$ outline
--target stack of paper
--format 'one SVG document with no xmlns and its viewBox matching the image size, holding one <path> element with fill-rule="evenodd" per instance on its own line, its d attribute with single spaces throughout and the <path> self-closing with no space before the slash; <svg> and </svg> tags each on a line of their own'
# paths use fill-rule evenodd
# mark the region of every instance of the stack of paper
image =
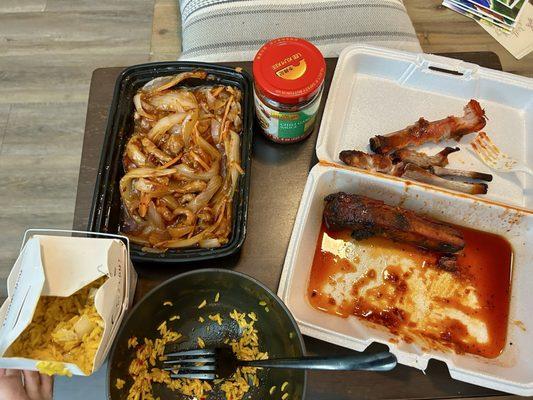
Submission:
<svg viewBox="0 0 533 400">
<path fill-rule="evenodd" d="M 512 31 L 516 24 L 521 11 L 528 2 L 525 0 L 444 0 L 443 5 L 451 9 L 478 21 L 484 20 L 505 30 Z"/>
<path fill-rule="evenodd" d="M 518 59 L 521 58 L 533 50 L 533 7 L 528 0 L 444 0 L 443 5 L 448 8 L 475 20 L 490 34 Z"/>
</svg>

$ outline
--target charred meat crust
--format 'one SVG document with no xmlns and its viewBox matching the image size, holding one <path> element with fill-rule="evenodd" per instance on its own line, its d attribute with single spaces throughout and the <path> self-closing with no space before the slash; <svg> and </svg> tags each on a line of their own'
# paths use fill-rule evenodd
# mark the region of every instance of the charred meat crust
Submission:
<svg viewBox="0 0 533 400">
<path fill-rule="evenodd" d="M 332 230 L 349 229 L 354 230 L 354 238 L 360 239 L 372 236 L 382 236 L 394 240 L 409 243 L 430 250 L 442 253 L 454 253 L 463 249 L 465 244 L 461 233 L 451 226 L 439 221 L 420 216 L 413 212 L 399 207 L 390 206 L 381 201 L 359 195 L 340 192 L 328 195 L 325 199 L 324 220 L 327 227 Z"/>
<path fill-rule="evenodd" d="M 375 136 L 370 139 L 370 147 L 373 152 L 380 154 L 387 154 L 393 151 L 410 146 L 416 146 L 430 141 L 436 143 L 446 139 L 453 139 L 458 140 L 464 135 L 481 130 L 486 124 L 485 112 L 477 101 L 472 99 L 464 108 L 464 114 L 462 117 L 450 116 L 437 121 L 430 122 L 421 117 L 416 123 L 401 130 L 385 135 L 379 135 Z"/>
</svg>

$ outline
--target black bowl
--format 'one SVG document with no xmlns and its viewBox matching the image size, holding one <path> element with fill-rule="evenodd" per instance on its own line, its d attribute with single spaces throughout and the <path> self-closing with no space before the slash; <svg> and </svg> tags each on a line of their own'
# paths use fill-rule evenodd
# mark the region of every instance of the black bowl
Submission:
<svg viewBox="0 0 533 400">
<path fill-rule="evenodd" d="M 246 313 L 255 312 L 259 320 L 255 324 L 258 331 L 260 350 L 267 351 L 271 358 L 304 356 L 305 352 L 304 341 L 295 320 L 280 299 L 261 283 L 243 274 L 228 270 L 214 269 L 204 269 L 179 275 L 163 283 L 151 291 L 134 307 L 121 327 L 111 351 L 107 374 L 107 399 L 126 399 L 132 381 L 128 373 L 128 367 L 135 354 L 127 345 L 128 339 L 134 335 L 141 341 L 145 338 L 154 338 L 158 336 L 157 327 L 166 319 L 168 328 L 181 333 L 185 337 L 166 351 L 178 351 L 198 348 L 197 337 L 201 336 L 208 348 L 222 345 L 225 338 L 236 338 L 238 333 L 237 325 L 228 315 L 234 309 Z M 272 386 L 277 386 L 277 397 L 281 397 L 279 390 L 284 381 L 290 382 L 286 389 L 291 400 L 304 399 L 306 375 L 304 370 L 258 369 L 259 387 L 252 387 L 244 398 L 248 400 L 261 400 L 271 398 L 269 391 Z M 167 389 L 164 385 L 154 384 L 153 389 L 154 398 L 158 396 L 162 399 L 190 399 Z M 220 326 L 208 319 L 206 315 L 220 313 L 224 322 Z M 224 399 L 223 393 L 213 392 L 207 399 Z M 127 382 L 119 391 L 115 386 L 117 377 Z M 180 319 L 169 322 L 168 318 L 179 313 Z M 205 298 L 207 305 L 201 309 L 197 307 Z M 219 301 L 214 303 L 215 293 L 220 293 Z M 173 306 L 163 306 L 164 301 L 171 301 Z M 205 323 L 198 322 L 199 316 L 204 316 Z M 266 308 L 258 303 L 263 301 L 267 303 Z"/>
</svg>

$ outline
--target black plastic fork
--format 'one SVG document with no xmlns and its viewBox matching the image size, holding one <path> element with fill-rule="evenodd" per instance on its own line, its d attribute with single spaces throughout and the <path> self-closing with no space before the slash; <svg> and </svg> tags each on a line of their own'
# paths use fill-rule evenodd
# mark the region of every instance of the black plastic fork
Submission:
<svg viewBox="0 0 533 400">
<path fill-rule="evenodd" d="M 397 358 L 390 352 L 384 352 L 373 354 L 361 354 L 338 356 L 286 358 L 246 361 L 238 359 L 229 347 L 220 347 L 222 348 L 200 349 L 169 353 L 165 355 L 167 359 L 163 363 L 169 366 L 162 369 L 171 371 L 171 378 L 182 378 L 206 380 L 223 379 L 232 375 L 238 367 L 246 366 L 253 367 L 292 369 L 304 369 L 346 371 L 354 371 L 358 370 L 382 372 L 392 370 L 397 364 Z"/>
</svg>

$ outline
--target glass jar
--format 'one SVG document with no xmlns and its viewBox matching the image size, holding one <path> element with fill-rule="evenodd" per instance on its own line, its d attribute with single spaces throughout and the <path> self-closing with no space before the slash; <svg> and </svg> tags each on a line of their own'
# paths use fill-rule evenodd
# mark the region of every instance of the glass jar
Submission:
<svg viewBox="0 0 533 400">
<path fill-rule="evenodd" d="M 253 64 L 255 110 L 259 125 L 264 135 L 276 143 L 291 143 L 303 140 L 313 132 L 315 122 L 322 95 L 326 68 L 324 58 L 318 49 L 311 43 L 299 38 L 286 37 L 272 40 L 264 45 L 255 56 Z"/>
</svg>

